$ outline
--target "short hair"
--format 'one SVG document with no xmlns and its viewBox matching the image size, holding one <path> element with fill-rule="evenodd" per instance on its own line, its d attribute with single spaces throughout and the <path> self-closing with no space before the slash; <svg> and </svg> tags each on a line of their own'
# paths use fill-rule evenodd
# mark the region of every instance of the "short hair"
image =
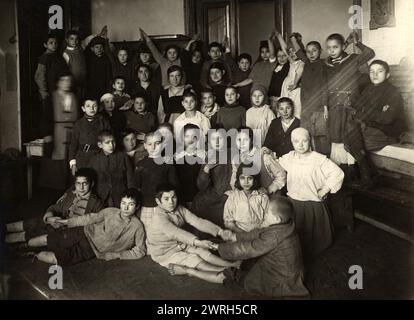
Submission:
<svg viewBox="0 0 414 320">
<path fill-rule="evenodd" d="M 161 200 L 163 193 L 173 191 L 177 193 L 176 187 L 169 183 L 162 183 L 158 185 L 157 184 L 155 196 L 156 199 Z"/>
<path fill-rule="evenodd" d="M 65 35 L 66 38 L 68 38 L 72 35 L 76 35 L 76 36 L 80 37 L 80 35 L 79 31 L 72 29 L 70 30 L 68 30 Z"/>
<path fill-rule="evenodd" d="M 43 37 L 43 43 L 46 44 L 48 44 L 46 43 L 50 40 L 48 39 L 56 39 L 57 41 L 59 40 L 59 36 L 55 33 L 48 33 L 47 35 Z"/>
<path fill-rule="evenodd" d="M 343 45 L 345 43 L 345 39 L 341 34 L 335 33 L 333 34 L 332 34 L 328 36 L 326 41 L 335 40 L 339 42 L 339 43 Z"/>
<path fill-rule="evenodd" d="M 183 130 L 182 132 L 184 133 L 189 130 L 198 130 L 198 133 L 201 133 L 200 132 L 201 130 L 199 126 L 192 123 L 186 123 L 188 124 L 184 125 Z M 199 137 L 199 134 L 198 134 L 197 137 Z"/>
<path fill-rule="evenodd" d="M 288 223 L 292 218 L 294 209 L 292 203 L 288 198 L 280 196 L 278 196 L 269 201 L 277 204 L 277 212 L 274 213 L 279 216 L 282 224 Z"/>
<path fill-rule="evenodd" d="M 220 43 L 216 42 L 211 42 L 208 47 L 209 52 L 211 49 L 216 47 L 220 49 L 221 52 L 224 52 L 223 46 Z"/>
<path fill-rule="evenodd" d="M 225 89 L 226 92 L 228 89 L 231 89 L 235 91 L 237 95 L 239 93 L 238 89 L 233 85 L 228 85 Z"/>
<path fill-rule="evenodd" d="M 168 44 L 165 48 L 165 55 L 168 51 L 168 50 L 172 49 L 176 50 L 178 55 L 179 55 L 180 51 L 180 49 L 177 45 L 171 44 L 169 46 Z"/>
<path fill-rule="evenodd" d="M 223 63 L 219 62 L 215 62 L 210 65 L 209 70 L 210 72 L 213 69 L 218 69 L 222 71 L 223 72 L 227 71 L 226 70 L 226 69 Z"/>
<path fill-rule="evenodd" d="M 98 105 L 98 99 L 97 99 L 94 97 L 85 97 L 83 101 L 82 106 L 86 106 L 85 105 L 87 101 L 96 102 Z"/>
<path fill-rule="evenodd" d="M 214 93 L 212 89 L 208 87 L 202 87 L 200 90 L 200 95 L 202 95 L 206 93 L 211 93 L 214 97 Z"/>
<path fill-rule="evenodd" d="M 321 44 L 317 41 L 311 41 L 307 43 L 306 47 L 310 46 L 312 45 L 317 47 L 319 49 L 317 50 L 322 50 Z"/>
<path fill-rule="evenodd" d="M 288 103 L 292 108 L 292 109 L 294 108 L 294 104 L 293 100 L 288 97 L 282 97 L 278 99 L 277 104 L 278 108 L 280 105 L 280 104 L 284 103 Z"/>
<path fill-rule="evenodd" d="M 379 65 L 383 66 L 386 72 L 386 73 L 390 73 L 390 67 L 388 63 L 382 60 L 377 59 L 377 60 L 372 61 L 369 66 L 370 69 L 372 65 Z"/>
<path fill-rule="evenodd" d="M 128 54 L 126 55 L 129 55 L 129 49 L 127 47 L 123 46 L 120 47 L 116 49 L 116 53 L 117 55 L 120 51 L 124 51 Z"/>
<path fill-rule="evenodd" d="M 137 133 L 138 132 L 134 129 L 130 128 L 124 128 L 126 129 L 121 132 L 121 137 L 122 139 L 131 134 L 132 134 L 136 135 Z"/>
<path fill-rule="evenodd" d="M 92 184 L 94 181 L 95 175 L 92 169 L 88 168 L 81 168 L 77 170 L 75 174 L 75 182 L 78 177 L 84 177 L 88 180 L 89 184 Z"/>
<path fill-rule="evenodd" d="M 185 90 L 184 91 L 182 96 L 182 100 L 184 100 L 184 98 L 189 97 L 193 97 L 196 102 L 198 101 L 198 97 L 195 91 L 191 89 L 187 89 Z"/>
<path fill-rule="evenodd" d="M 100 131 L 97 137 L 98 138 L 98 142 L 103 142 L 104 138 L 111 137 L 115 137 L 114 133 L 110 130 L 106 129 Z"/>
<path fill-rule="evenodd" d="M 134 100 L 134 103 L 136 99 L 139 98 L 143 99 L 146 104 L 148 102 L 147 99 L 144 94 L 140 93 L 136 93 L 138 94 L 133 95 L 132 99 Z"/>
<path fill-rule="evenodd" d="M 250 141 L 249 150 L 252 150 L 253 146 L 254 138 L 254 132 L 252 128 L 246 126 L 242 126 L 236 131 L 238 131 L 237 135 L 243 133 L 245 133 L 247 131 Z"/>
<path fill-rule="evenodd" d="M 250 64 L 252 63 L 252 59 L 251 55 L 246 53 L 244 53 L 240 54 L 237 58 L 237 63 L 238 63 L 243 59 L 244 59 L 248 60 Z"/>
<path fill-rule="evenodd" d="M 121 193 L 121 199 L 124 198 L 129 198 L 134 200 L 137 206 L 140 205 L 141 205 L 141 194 L 137 189 L 133 188 L 130 188 Z"/>
<path fill-rule="evenodd" d="M 135 68 L 135 74 L 137 75 L 140 68 L 145 68 L 148 70 L 149 76 L 150 81 L 152 77 L 152 71 L 150 66 L 142 63 L 139 63 Z"/>
<path fill-rule="evenodd" d="M 164 127 L 168 128 L 172 133 L 173 131 L 173 126 L 172 124 L 168 122 L 164 122 L 164 123 L 159 124 L 158 128 Z"/>
<path fill-rule="evenodd" d="M 158 137 L 158 136 L 162 138 L 161 134 L 157 133 L 153 131 L 151 132 L 150 132 L 146 134 L 145 135 L 144 139 L 144 143 L 146 143 L 148 139 L 154 137 Z"/>
<path fill-rule="evenodd" d="M 114 76 L 112 80 L 112 84 L 115 84 L 116 80 L 123 80 L 126 84 L 126 80 L 125 77 L 120 75 L 115 75 L 117 76 Z"/>
<path fill-rule="evenodd" d="M 239 179 L 241 175 L 248 175 L 253 177 L 253 185 L 251 189 L 253 191 L 258 190 L 260 187 L 260 173 L 254 174 L 248 174 L 244 172 L 244 169 L 249 168 L 247 169 L 251 169 L 255 167 L 256 166 L 252 163 L 249 164 L 241 163 L 237 169 L 236 175 L 235 188 L 239 190 L 243 190 L 243 189 L 240 184 Z M 255 168 L 254 170 L 255 172 L 259 172 L 261 171 L 257 169 L 259 168 Z"/>
<path fill-rule="evenodd" d="M 184 72 L 181 66 L 175 65 L 170 66 L 167 70 L 167 75 L 169 75 L 174 72 L 179 71 L 182 77 L 184 73 Z"/>
</svg>

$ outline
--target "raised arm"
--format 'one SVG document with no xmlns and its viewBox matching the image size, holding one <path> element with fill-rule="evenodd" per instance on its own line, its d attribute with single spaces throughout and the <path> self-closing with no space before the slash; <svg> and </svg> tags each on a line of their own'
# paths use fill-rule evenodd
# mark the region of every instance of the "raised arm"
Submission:
<svg viewBox="0 0 414 320">
<path fill-rule="evenodd" d="M 140 31 L 142 39 L 144 39 L 154 58 L 157 63 L 161 65 L 166 59 L 160 52 L 151 39 L 144 31 L 144 30 L 140 28 Z"/>
<path fill-rule="evenodd" d="M 366 64 L 367 62 L 375 57 L 375 51 L 369 47 L 364 45 L 360 40 L 357 32 L 352 32 L 347 39 L 345 43 L 346 46 L 352 43 L 359 49 L 360 49 L 361 53 L 358 57 L 358 62 L 359 66 Z"/>
<path fill-rule="evenodd" d="M 309 63 L 309 59 L 308 59 L 305 51 L 303 50 L 295 36 L 296 35 L 291 35 L 290 39 L 294 50 L 297 56 L 305 63 Z"/>
</svg>

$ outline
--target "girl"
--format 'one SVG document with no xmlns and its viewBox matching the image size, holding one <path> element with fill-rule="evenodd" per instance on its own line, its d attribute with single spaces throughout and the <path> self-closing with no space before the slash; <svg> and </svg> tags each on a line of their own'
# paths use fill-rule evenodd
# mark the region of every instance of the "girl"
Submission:
<svg viewBox="0 0 414 320">
<path fill-rule="evenodd" d="M 276 115 L 277 113 L 277 101 L 281 95 L 282 85 L 289 72 L 290 66 L 288 62 L 288 57 L 283 50 L 279 48 L 276 55 L 277 59 L 277 66 L 273 71 L 270 85 L 269 90 L 269 94 L 271 102 L 272 109 Z"/>
<path fill-rule="evenodd" d="M 305 257 L 310 258 L 315 256 L 320 253 L 331 245 L 333 241 L 333 232 L 331 220 L 325 201 L 328 193 L 335 193 L 340 190 L 344 177 L 343 171 L 334 163 L 325 156 L 311 150 L 310 145 L 310 136 L 308 131 L 303 128 L 298 128 L 292 131 L 292 143 L 295 150 L 279 158 L 279 163 L 287 172 L 287 185 L 288 195 L 293 205 L 295 214 L 295 223 L 302 245 Z"/>
<path fill-rule="evenodd" d="M 127 84 L 126 78 L 124 78 L 120 76 L 115 76 L 112 83 L 113 92 L 112 92 L 116 110 L 123 110 L 127 108 L 128 104 L 128 103 L 131 99 L 131 96 L 127 93 L 126 92 L 126 82 Z"/>
<path fill-rule="evenodd" d="M 266 209 L 269 203 L 269 198 L 260 188 L 260 174 L 253 174 L 254 171 L 258 171 L 258 168 L 254 168 L 249 165 L 241 164 L 237 169 L 235 189 L 227 193 L 229 196 L 225 204 L 223 216 L 224 224 L 226 228 L 236 232 L 248 232 L 261 227 L 263 223 Z M 249 173 L 249 168 L 252 172 L 252 173 Z"/>
<path fill-rule="evenodd" d="M 287 76 L 283 82 L 281 92 L 281 97 L 289 97 L 294 103 L 294 114 L 299 120 L 301 113 L 301 101 L 300 97 L 301 91 L 299 85 L 302 75 L 304 66 L 304 62 L 299 59 L 292 47 L 288 48 L 281 34 L 277 32 L 277 36 L 281 45 L 282 49 L 288 57 L 290 65 L 289 72 Z M 286 51 L 289 50 L 289 53 Z"/>
<path fill-rule="evenodd" d="M 251 92 L 251 99 L 252 107 L 246 111 L 246 126 L 255 129 L 260 130 L 261 136 L 260 135 L 261 146 L 264 141 L 268 131 L 269 127 L 275 116 L 269 105 L 266 104 L 267 98 L 267 91 L 265 87 L 259 84 L 253 86 Z"/>
<path fill-rule="evenodd" d="M 57 90 L 53 92 L 54 124 L 54 146 L 52 156 L 52 160 L 63 160 L 67 159 L 67 148 L 66 146 L 69 142 L 73 126 L 78 117 L 78 106 L 75 94 L 71 91 L 72 77 L 68 74 L 60 77 L 57 86 Z"/>
<path fill-rule="evenodd" d="M 167 46 L 165 50 L 165 56 L 162 55 L 147 34 L 140 28 L 141 38 L 144 39 L 154 58 L 156 62 L 160 65 L 162 78 L 161 82 L 164 87 L 169 85 L 169 76 L 168 69 L 172 66 L 181 66 L 181 61 L 179 55 L 179 48 L 173 45 Z"/>
<path fill-rule="evenodd" d="M 230 182 L 232 188 L 234 189 L 237 181 L 236 177 L 238 168 L 242 164 L 249 165 L 254 164 L 256 168 L 259 168 L 260 176 L 260 185 L 265 188 L 270 195 L 276 194 L 284 187 L 286 175 L 284 171 L 273 156 L 269 154 L 261 154 L 260 147 L 258 141 L 259 139 L 254 137 L 254 133 L 252 129 L 247 127 L 241 127 L 236 137 L 236 146 L 239 153 L 232 158 L 232 174 Z"/>
<path fill-rule="evenodd" d="M 133 61 L 129 58 L 129 54 L 127 48 L 121 47 L 115 51 L 114 56 L 111 56 L 112 68 L 112 74 L 113 78 L 121 77 L 125 80 L 125 84 L 124 93 L 130 94 L 132 89 L 135 82 L 135 74 L 134 65 Z"/>
<path fill-rule="evenodd" d="M 152 76 L 151 78 L 153 83 L 154 83 L 158 86 L 161 86 L 161 69 L 159 65 L 154 59 L 151 53 L 151 51 L 146 44 L 147 43 L 142 42 L 139 46 L 137 54 L 134 60 L 135 61 L 134 65 L 137 66 L 144 65 L 148 67 Z M 137 67 L 136 66 L 135 71 L 137 71 Z M 131 94 L 133 95 L 133 91 Z"/>
<path fill-rule="evenodd" d="M 212 90 L 218 104 L 221 107 L 225 105 L 225 100 L 224 93 L 226 89 L 229 84 L 228 77 L 224 64 L 220 62 L 215 62 L 210 65 L 209 71 L 209 78 L 208 85 Z"/>
<path fill-rule="evenodd" d="M 301 82 L 301 102 L 302 106 L 301 115 L 301 126 L 309 131 L 312 137 L 312 142 L 313 150 L 328 155 L 330 147 L 327 136 L 327 122 L 328 116 L 326 78 L 325 67 L 325 63 L 320 57 L 322 49 L 318 41 L 310 41 L 306 46 L 306 53 L 304 52 L 302 44 L 299 44 L 295 36 L 291 36 L 291 41 L 297 55 L 305 64 Z"/>
<path fill-rule="evenodd" d="M 179 66 L 173 65 L 167 70 L 168 76 L 169 86 L 162 91 L 159 101 L 157 114 L 159 123 L 169 122 L 169 123 L 173 124 L 176 119 L 179 115 L 185 111 L 183 107 L 181 102 L 185 87 L 183 80 L 183 69 Z"/>
<path fill-rule="evenodd" d="M 208 161 L 201 169 L 197 180 L 197 184 L 200 191 L 194 198 L 192 205 L 192 211 L 200 217 L 211 221 L 219 226 L 224 227 L 223 216 L 223 211 L 227 196 L 224 192 L 231 190 L 230 182 L 232 173 L 232 166 L 230 161 L 225 161 L 231 157 L 227 148 L 226 135 L 226 131 L 222 129 L 210 130 L 208 137 Z"/>
</svg>

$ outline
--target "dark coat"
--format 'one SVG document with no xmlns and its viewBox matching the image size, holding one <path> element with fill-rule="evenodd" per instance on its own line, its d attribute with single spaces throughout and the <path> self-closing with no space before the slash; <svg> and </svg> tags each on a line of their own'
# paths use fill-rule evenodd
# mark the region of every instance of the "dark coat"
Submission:
<svg viewBox="0 0 414 320">
<path fill-rule="evenodd" d="M 237 277 L 247 292 L 274 298 L 297 297 L 307 297 L 309 293 L 303 282 L 304 278 L 304 270 L 299 239 L 295 231 L 294 222 L 286 224 L 273 225 L 266 228 L 254 230 L 250 232 L 237 233 L 237 241 L 219 244 L 218 252 L 222 258 L 229 260 L 234 260 L 258 258 L 251 268 L 241 277 Z"/>
<path fill-rule="evenodd" d="M 94 156 L 91 161 L 90 167 L 95 170 L 97 175 L 96 186 L 97 194 L 105 203 L 113 201 L 114 206 L 119 207 L 121 199 L 121 194 L 128 188 L 133 187 L 133 167 L 130 159 L 124 152 L 116 151 L 110 155 L 106 155 L 101 151 Z"/>
<path fill-rule="evenodd" d="M 277 118 L 272 121 L 267 134 L 264 142 L 264 146 L 268 148 L 274 152 L 276 152 L 277 157 L 280 157 L 288 153 L 293 150 L 293 146 L 291 140 L 291 132 L 296 128 L 300 127 L 300 120 L 296 118 L 286 132 L 284 132 L 281 122 L 281 118 Z"/>
</svg>

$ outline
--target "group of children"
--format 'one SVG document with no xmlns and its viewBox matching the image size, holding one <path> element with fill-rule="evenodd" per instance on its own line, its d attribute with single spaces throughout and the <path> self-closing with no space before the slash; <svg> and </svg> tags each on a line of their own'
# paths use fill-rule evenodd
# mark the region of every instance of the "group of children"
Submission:
<svg viewBox="0 0 414 320">
<path fill-rule="evenodd" d="M 227 38 L 221 44 L 214 42 L 208 45 L 208 59 L 204 62 L 201 41 L 195 35 L 184 49 L 168 45 L 163 56 L 149 36 L 140 28 L 142 43 L 136 57 L 130 57 L 127 49 L 121 48 L 112 54 L 105 27 L 99 35 L 88 37 L 89 49 L 80 46 L 78 32 L 68 31 L 62 65 L 58 54 L 56 38 L 50 37 L 45 44 L 47 50 L 40 60 L 37 75 L 39 82 L 39 91 L 47 106 L 47 96 L 57 85 L 55 107 L 55 159 L 67 159 L 75 177 L 75 187 L 50 208 L 43 219 L 8 224 L 7 242 L 27 241 L 26 247 L 47 246 L 50 250 L 35 254 L 39 259 L 53 263 L 73 264 L 93 257 L 109 260 L 139 258 L 146 254 L 173 274 L 186 274 L 213 282 L 240 281 L 253 292 L 273 296 L 302 296 L 308 294 L 303 282 L 302 250 L 306 261 L 310 261 L 333 243 L 332 218 L 325 201 L 328 195 L 340 191 L 349 166 L 357 162 L 363 187 L 371 185 L 371 173 L 366 151 L 374 150 L 396 141 L 403 128 L 400 121 L 402 102 L 399 93 L 388 81 L 390 71 L 387 62 L 376 60 L 369 65 L 370 84 L 364 83 L 361 70 L 375 55 L 371 49 L 363 45 L 355 32 L 346 40 L 339 34 L 329 36 L 326 43 L 328 58 L 321 60 L 322 46 L 314 40 L 303 46 L 301 34 L 295 33 L 286 42 L 278 31 L 271 33 L 268 40 L 261 42 L 259 57 L 253 65 L 251 56 L 244 53 L 233 59 Z M 81 108 L 84 114 L 79 120 L 73 101 L 84 94 L 85 98 Z M 253 267 L 245 270 L 239 260 L 262 256 Z M 353 42 L 362 54 L 347 54 L 344 49 Z M 190 232 L 182 228 L 186 222 L 197 230 Z M 58 76 L 60 67 L 68 67 L 70 74 L 64 72 Z M 210 237 L 218 237 L 227 242 L 218 243 Z M 62 130 L 72 130 L 70 140 Z M 67 155 L 62 146 L 69 142 Z M 275 39 L 279 41 L 279 50 L 275 49 Z M 211 250 L 218 250 L 220 257 Z"/>
</svg>

